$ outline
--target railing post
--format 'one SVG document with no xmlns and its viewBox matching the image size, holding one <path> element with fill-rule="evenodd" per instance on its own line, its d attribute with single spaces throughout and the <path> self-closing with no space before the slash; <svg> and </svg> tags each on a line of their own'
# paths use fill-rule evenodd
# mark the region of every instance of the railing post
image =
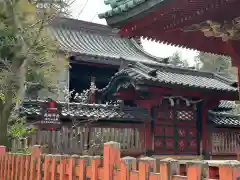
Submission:
<svg viewBox="0 0 240 180">
<path fill-rule="evenodd" d="M 130 180 L 130 173 L 133 168 L 136 168 L 136 158 L 130 157 L 125 157 L 121 159 L 121 173 L 120 177 L 121 175 L 121 180 Z"/>
<path fill-rule="evenodd" d="M 109 143 L 104 143 L 104 180 L 112 180 L 113 178 L 113 170 L 120 167 L 120 144 L 116 142 L 107 142 Z"/>
<path fill-rule="evenodd" d="M 32 148 L 31 155 L 30 170 L 30 178 L 28 179 L 33 180 L 37 179 L 36 178 L 36 176 L 37 174 L 35 169 L 37 169 L 36 167 L 38 163 L 36 163 L 34 162 L 38 160 L 39 162 L 40 160 L 41 153 L 42 155 L 40 148 L 42 147 L 39 145 L 34 145 Z"/>
<path fill-rule="evenodd" d="M 202 178 L 202 170 L 204 163 L 201 161 L 190 161 L 192 162 L 187 162 L 187 180 L 201 180 Z"/>
<path fill-rule="evenodd" d="M 85 180 L 86 178 L 86 170 L 89 160 L 89 156 L 80 156 L 78 161 L 77 164 L 79 167 L 79 176 L 78 180 Z"/>
<path fill-rule="evenodd" d="M 144 180 L 149 179 L 150 172 L 153 171 L 153 172 L 156 171 L 156 159 L 148 157 L 144 157 L 140 159 L 139 166 L 139 180 Z"/>
<path fill-rule="evenodd" d="M 179 166 L 178 161 L 175 160 L 170 158 L 167 158 L 160 161 L 160 180 L 171 180 L 173 175 L 175 175 L 179 173 Z"/>
<path fill-rule="evenodd" d="M 4 146 L 0 146 L 0 179 L 4 179 L 5 164 L 6 162 L 5 156 L 6 152 L 6 147 Z"/>
<path fill-rule="evenodd" d="M 238 152 L 237 155 L 237 160 L 240 161 L 240 152 Z"/>
<path fill-rule="evenodd" d="M 6 152 L 6 147 L 4 146 L 0 146 L 0 155 L 7 153 Z"/>
<path fill-rule="evenodd" d="M 98 173 L 98 169 L 101 162 L 101 157 L 99 156 L 95 156 L 93 157 L 92 157 L 91 161 L 91 165 L 92 173 L 91 180 L 98 180 L 99 178 Z"/>
<path fill-rule="evenodd" d="M 240 163 L 237 161 L 225 161 L 224 163 L 220 164 L 219 165 L 219 180 L 239 180 L 240 178 Z"/>
</svg>

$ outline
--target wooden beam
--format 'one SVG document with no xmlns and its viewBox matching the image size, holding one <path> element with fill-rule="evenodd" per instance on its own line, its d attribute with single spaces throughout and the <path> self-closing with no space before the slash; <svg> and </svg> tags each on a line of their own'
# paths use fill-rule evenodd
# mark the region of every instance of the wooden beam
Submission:
<svg viewBox="0 0 240 180">
<path fill-rule="evenodd" d="M 151 87 L 147 89 L 153 98 L 156 98 L 156 96 L 168 95 L 170 94 L 174 96 L 194 97 L 196 98 L 205 99 L 225 100 L 236 100 L 233 95 L 227 95 L 229 94 L 222 92 L 224 93 L 218 93 L 213 91 L 211 92 L 201 92 L 201 90 L 195 91 L 190 91 L 186 89 L 186 91 L 182 90 L 173 89 L 163 88 L 153 87 Z"/>
<path fill-rule="evenodd" d="M 204 158 L 209 159 L 209 152 L 210 148 L 209 150 L 208 135 L 207 120 L 208 108 L 207 101 L 205 101 L 202 106 L 202 147 Z"/>
</svg>

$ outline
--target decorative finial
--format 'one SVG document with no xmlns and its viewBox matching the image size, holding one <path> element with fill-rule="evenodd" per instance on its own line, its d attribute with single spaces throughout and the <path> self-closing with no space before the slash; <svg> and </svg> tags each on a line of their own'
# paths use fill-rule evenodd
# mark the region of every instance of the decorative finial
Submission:
<svg viewBox="0 0 240 180">
<path fill-rule="evenodd" d="M 95 81 L 95 77 L 91 77 L 90 90 L 90 102 L 91 104 L 95 103 L 95 94 L 96 88 Z"/>
</svg>

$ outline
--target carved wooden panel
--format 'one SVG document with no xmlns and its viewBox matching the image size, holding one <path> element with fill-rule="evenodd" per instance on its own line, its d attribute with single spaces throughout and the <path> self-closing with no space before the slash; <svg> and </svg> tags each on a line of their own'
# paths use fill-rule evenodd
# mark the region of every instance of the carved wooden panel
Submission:
<svg viewBox="0 0 240 180">
<path fill-rule="evenodd" d="M 196 155 L 198 152 L 198 143 L 196 121 L 196 115 L 194 109 L 189 107 L 185 108 L 177 108 L 167 107 L 162 106 L 160 107 L 154 107 L 153 111 L 154 121 L 154 146 L 155 154 L 176 154 L 174 155 L 187 154 Z"/>
<path fill-rule="evenodd" d="M 190 121 L 195 120 L 195 113 L 193 111 L 187 110 L 177 110 L 176 113 L 176 119 L 179 120 L 189 120 Z"/>
</svg>

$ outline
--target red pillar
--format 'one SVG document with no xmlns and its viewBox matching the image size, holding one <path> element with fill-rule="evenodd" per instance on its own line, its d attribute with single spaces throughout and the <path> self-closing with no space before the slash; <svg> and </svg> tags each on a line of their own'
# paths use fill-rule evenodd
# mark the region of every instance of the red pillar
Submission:
<svg viewBox="0 0 240 180">
<path fill-rule="evenodd" d="M 144 138 L 144 144 L 146 152 L 154 151 L 153 150 L 153 138 L 152 133 L 153 131 L 151 125 L 151 120 L 147 120 L 146 118 L 144 126 L 143 131 L 140 132 L 140 136 L 143 140 Z M 138 102 L 137 100 L 137 105 L 140 107 L 146 108 L 147 109 L 149 114 L 151 114 L 151 102 L 147 100 L 139 100 Z"/>
<path fill-rule="evenodd" d="M 204 102 L 202 106 L 202 149 L 204 157 L 204 158 L 209 159 L 209 151 L 210 151 L 208 139 L 209 131 L 208 133 L 207 122 L 207 118 L 208 108 L 207 103 L 209 102 L 205 101 Z"/>
</svg>

